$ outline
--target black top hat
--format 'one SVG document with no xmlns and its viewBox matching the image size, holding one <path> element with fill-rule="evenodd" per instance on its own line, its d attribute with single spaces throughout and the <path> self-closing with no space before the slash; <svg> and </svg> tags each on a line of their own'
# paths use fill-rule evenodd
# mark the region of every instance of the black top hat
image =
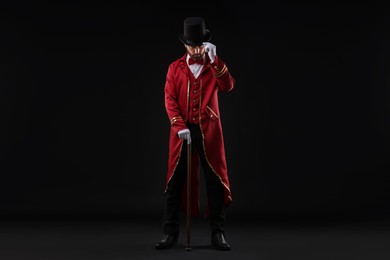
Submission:
<svg viewBox="0 0 390 260">
<path fill-rule="evenodd" d="M 184 31 L 179 36 L 180 39 L 184 44 L 192 46 L 197 46 L 202 45 L 203 42 L 208 42 L 211 38 L 211 32 L 207 29 L 205 27 L 205 22 L 203 18 L 201 17 L 189 17 L 184 20 Z"/>
</svg>

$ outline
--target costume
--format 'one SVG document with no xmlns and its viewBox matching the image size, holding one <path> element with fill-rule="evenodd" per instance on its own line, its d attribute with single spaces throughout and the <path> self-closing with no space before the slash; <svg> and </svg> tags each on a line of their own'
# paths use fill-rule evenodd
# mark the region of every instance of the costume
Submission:
<svg viewBox="0 0 390 260">
<path fill-rule="evenodd" d="M 229 250 L 230 246 L 224 241 L 223 232 L 223 226 L 225 219 L 226 209 L 232 201 L 232 197 L 228 175 L 225 153 L 224 142 L 218 98 L 218 92 L 230 92 L 235 87 L 235 80 L 231 75 L 226 65 L 216 53 L 216 46 L 209 42 L 211 35 L 210 31 L 205 29 L 203 17 L 192 17 L 185 20 L 184 33 L 178 36 L 187 48 L 187 53 L 170 64 L 168 68 L 164 90 L 165 96 L 165 109 L 171 125 L 169 141 L 169 152 L 165 191 L 164 189 L 165 205 L 163 223 L 165 237 L 155 247 L 159 249 L 171 247 L 177 240 L 179 229 L 179 217 L 180 209 L 186 209 L 186 199 L 187 189 L 185 180 L 186 178 L 187 152 L 185 148 L 185 140 L 192 140 L 191 165 L 191 196 L 192 216 L 198 217 L 200 213 L 199 196 L 199 175 L 202 168 L 205 175 L 207 195 L 207 205 L 206 216 L 209 220 L 212 233 L 212 237 L 216 237 L 214 244 L 218 249 Z"/>
<path fill-rule="evenodd" d="M 224 188 L 224 201 L 226 206 L 232 202 L 232 198 L 227 170 L 223 135 L 218 102 L 218 91 L 222 91 L 227 92 L 233 90 L 235 81 L 229 72 L 224 62 L 217 56 L 213 64 L 210 64 L 209 60 L 206 56 L 206 61 L 201 73 L 196 80 L 186 64 L 186 53 L 185 55 L 171 64 L 168 69 L 165 87 L 165 106 L 171 125 L 169 148 L 168 167 L 166 187 L 167 188 L 170 180 L 175 173 L 175 169 L 180 159 L 180 155 L 185 142 L 178 137 L 177 133 L 181 130 L 188 128 L 186 123 L 195 124 L 199 124 L 203 137 L 204 150 L 208 163 L 220 180 Z M 199 159 L 197 154 L 193 152 L 192 161 L 192 202 L 192 214 L 199 217 L 199 209 L 198 190 Z"/>
</svg>

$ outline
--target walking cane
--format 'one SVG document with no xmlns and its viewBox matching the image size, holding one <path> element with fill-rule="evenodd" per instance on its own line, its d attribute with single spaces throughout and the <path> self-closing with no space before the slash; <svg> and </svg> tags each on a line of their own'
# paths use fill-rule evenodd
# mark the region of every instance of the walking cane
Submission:
<svg viewBox="0 0 390 260">
<path fill-rule="evenodd" d="M 187 207 L 186 211 L 187 217 L 186 229 L 187 233 L 187 240 L 186 251 L 191 251 L 190 235 L 190 231 L 191 211 L 191 140 L 190 136 L 187 140 Z"/>
</svg>

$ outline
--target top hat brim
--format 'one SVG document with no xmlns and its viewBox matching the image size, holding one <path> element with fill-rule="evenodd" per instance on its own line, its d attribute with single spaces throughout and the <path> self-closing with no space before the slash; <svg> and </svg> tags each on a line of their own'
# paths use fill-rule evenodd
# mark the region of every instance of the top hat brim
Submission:
<svg viewBox="0 0 390 260">
<path fill-rule="evenodd" d="M 205 42 L 210 41 L 212 36 L 210 30 L 208 30 L 206 29 L 205 35 L 202 41 L 199 42 L 190 40 L 185 38 L 183 33 L 182 32 L 179 36 L 179 38 L 184 44 L 192 46 L 198 46 L 203 44 L 203 42 Z"/>
</svg>

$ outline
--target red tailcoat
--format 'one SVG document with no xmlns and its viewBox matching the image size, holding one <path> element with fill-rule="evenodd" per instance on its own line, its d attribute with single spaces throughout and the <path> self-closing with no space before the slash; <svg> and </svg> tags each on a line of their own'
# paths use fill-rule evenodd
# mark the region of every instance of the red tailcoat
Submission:
<svg viewBox="0 0 390 260">
<path fill-rule="evenodd" d="M 166 189 L 170 180 L 175 173 L 176 167 L 180 159 L 181 150 L 186 147 L 186 141 L 179 138 L 178 133 L 179 131 L 187 128 L 186 122 L 194 123 L 193 122 L 199 123 L 203 138 L 203 145 L 205 156 L 210 167 L 220 180 L 224 188 L 224 197 L 225 205 L 229 205 L 232 201 L 230 186 L 228 177 L 226 160 L 222 127 L 220 119 L 220 115 L 218 99 L 218 91 L 229 92 L 234 88 L 235 82 L 234 78 L 230 74 L 225 63 L 217 56 L 212 65 L 207 58 L 198 79 L 194 78 L 186 62 L 187 53 L 185 55 L 170 64 L 168 69 L 164 91 L 165 91 L 165 106 L 167 114 L 171 123 L 171 127 L 169 145 L 168 168 L 166 183 Z M 200 207 L 199 202 L 199 155 L 192 152 L 192 178 L 191 180 L 192 186 L 191 190 L 192 216 L 199 216 L 199 211 Z M 184 188 L 183 205 L 184 210 L 186 201 L 185 197 L 186 191 L 186 187 Z"/>
</svg>

